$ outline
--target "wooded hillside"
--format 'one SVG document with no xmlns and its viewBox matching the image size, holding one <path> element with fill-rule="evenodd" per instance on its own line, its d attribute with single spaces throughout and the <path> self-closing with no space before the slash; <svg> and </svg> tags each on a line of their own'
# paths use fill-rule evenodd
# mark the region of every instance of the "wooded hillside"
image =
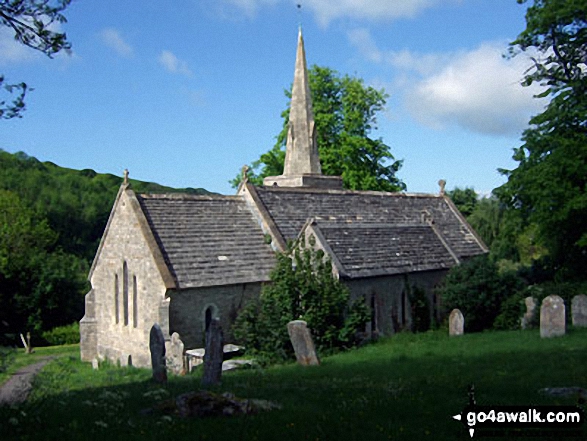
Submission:
<svg viewBox="0 0 587 441">
<path fill-rule="evenodd" d="M 86 281 L 87 273 L 105 227 L 112 205 L 122 181 L 122 177 L 97 173 L 92 169 L 76 170 L 64 168 L 50 162 L 42 162 L 21 152 L 11 154 L 0 149 L 0 339 L 12 340 L 16 333 L 28 331 L 38 332 L 79 320 L 83 314 L 83 296 L 89 287 Z M 154 183 L 130 179 L 133 190 L 141 193 L 180 192 L 194 194 L 208 194 L 206 190 L 193 188 L 175 189 Z"/>
</svg>

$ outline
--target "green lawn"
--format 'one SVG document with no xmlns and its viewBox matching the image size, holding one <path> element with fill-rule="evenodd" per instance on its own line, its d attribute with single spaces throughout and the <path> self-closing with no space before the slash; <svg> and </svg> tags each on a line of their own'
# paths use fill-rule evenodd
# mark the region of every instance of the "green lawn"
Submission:
<svg viewBox="0 0 587 441">
<path fill-rule="evenodd" d="M 71 355 L 55 360 L 40 374 L 28 403 L 16 409 L 0 409 L 0 426 L 4 432 L 2 439 L 100 439 L 281 440 L 351 440 L 424 439 L 437 440 L 470 439 L 461 424 L 452 419 L 468 402 L 467 387 L 474 383 L 478 405 L 503 405 L 575 404 L 577 399 L 545 397 L 537 393 L 540 388 L 562 386 L 587 386 L 587 330 L 572 330 L 564 337 L 546 340 L 539 339 L 538 330 L 471 334 L 451 339 L 441 332 L 421 334 L 401 334 L 355 351 L 325 358 L 322 366 L 308 368 L 292 365 L 225 373 L 220 391 L 230 391 L 240 397 L 268 399 L 282 403 L 283 409 L 253 416 L 228 418 L 186 419 L 159 414 L 147 416 L 139 412 L 161 400 L 199 387 L 199 374 L 172 378 L 164 388 L 153 384 L 148 370 L 102 366 L 98 372 Z"/>
</svg>

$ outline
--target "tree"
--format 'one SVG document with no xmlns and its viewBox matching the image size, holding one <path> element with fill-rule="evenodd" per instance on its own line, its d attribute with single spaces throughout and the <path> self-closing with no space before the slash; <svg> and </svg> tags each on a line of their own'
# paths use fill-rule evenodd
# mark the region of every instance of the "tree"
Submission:
<svg viewBox="0 0 587 441">
<path fill-rule="evenodd" d="M 585 278 L 587 273 L 583 270 L 587 265 L 587 138 L 587 0 L 535 0 L 526 12 L 526 28 L 510 46 L 512 56 L 531 49 L 540 55 L 533 58 L 534 66 L 526 73 L 523 85 L 529 85 L 537 81 L 546 88 L 540 97 L 550 97 L 550 101 L 544 111 L 530 120 L 530 127 L 525 130 L 522 137 L 523 145 L 515 149 L 513 158 L 519 163 L 515 170 L 501 170 L 508 178 L 508 182 L 496 190 L 496 194 L 510 207 L 520 212 L 527 224 L 535 224 L 540 240 L 548 250 L 550 261 L 559 277 Z M 527 0 L 518 0 L 519 4 Z"/>
<path fill-rule="evenodd" d="M 52 30 L 53 24 L 66 22 L 66 18 L 62 13 L 72 1 L 70 0 L 0 0 L 0 25 L 9 27 L 14 33 L 14 39 L 18 42 L 33 49 L 41 52 L 51 58 L 62 50 L 70 51 L 71 46 L 64 33 Z M 18 93 L 12 101 L 0 100 L 0 118 L 8 119 L 22 116 L 21 112 L 25 109 L 24 99 L 27 91 L 31 90 L 26 83 L 6 84 L 4 76 L 0 74 L 0 87 L 10 94 Z"/>
<path fill-rule="evenodd" d="M 459 210 L 464 216 L 468 218 L 473 212 L 478 202 L 477 198 L 477 194 L 473 188 L 466 188 L 462 189 L 456 186 L 452 191 L 448 191 L 447 194 Z"/>
<path fill-rule="evenodd" d="M 286 252 L 277 255 L 277 264 L 271 274 L 271 284 L 264 287 L 259 300 L 249 303 L 238 316 L 233 329 L 234 337 L 246 347 L 248 352 L 258 354 L 269 361 L 279 361 L 289 359 L 293 352 L 287 330 L 288 322 L 298 319 L 305 320 L 312 334 L 316 347 L 319 351 L 330 351 L 353 346 L 358 342 L 357 335 L 365 326 L 370 317 L 363 297 L 350 304 L 349 289 L 333 275 L 331 262 L 321 250 L 315 251 L 301 241 Z"/>
<path fill-rule="evenodd" d="M 406 189 L 405 185 L 396 175 L 402 164 L 402 160 L 395 160 L 388 146 L 380 139 L 370 139 L 371 132 L 377 128 L 376 114 L 384 108 L 387 96 L 384 91 L 365 86 L 362 80 L 346 75 L 342 77 L 335 71 L 324 67 L 313 66 L 309 71 L 309 77 L 322 171 L 326 175 L 337 175 L 342 176 L 345 188 L 356 190 L 400 191 Z M 261 186 L 264 177 L 283 174 L 289 115 L 289 105 L 282 113 L 283 127 L 273 148 L 253 163 L 249 175 L 249 181 Z M 240 182 L 240 175 L 230 182 L 236 188 Z M 284 93 L 291 99 L 291 90 Z"/>
</svg>

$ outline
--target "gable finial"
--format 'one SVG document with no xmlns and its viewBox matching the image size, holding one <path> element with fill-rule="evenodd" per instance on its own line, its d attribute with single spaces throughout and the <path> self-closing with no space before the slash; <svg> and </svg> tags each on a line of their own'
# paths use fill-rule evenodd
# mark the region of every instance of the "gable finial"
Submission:
<svg viewBox="0 0 587 441">
<path fill-rule="evenodd" d="M 123 183 L 124 185 L 128 185 L 128 179 L 129 173 L 128 169 L 125 169 L 123 173 L 124 177 Z"/>
<path fill-rule="evenodd" d="M 446 181 L 442 179 L 438 181 L 438 182 L 440 189 L 440 195 L 443 196 L 445 195 L 445 191 Z"/>
<path fill-rule="evenodd" d="M 244 182 L 248 180 L 248 173 L 250 169 L 250 168 L 246 163 L 242 168 L 242 182 Z"/>
</svg>

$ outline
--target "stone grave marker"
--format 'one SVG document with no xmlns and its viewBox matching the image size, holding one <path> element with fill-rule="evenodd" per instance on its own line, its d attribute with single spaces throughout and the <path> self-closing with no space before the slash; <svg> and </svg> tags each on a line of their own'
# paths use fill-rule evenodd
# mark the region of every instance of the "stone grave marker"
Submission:
<svg viewBox="0 0 587 441">
<path fill-rule="evenodd" d="M 525 304 L 526 308 L 526 312 L 521 319 L 521 328 L 526 329 L 530 327 L 534 316 L 536 312 L 536 301 L 537 300 L 530 296 L 524 299 Z"/>
<path fill-rule="evenodd" d="M 157 383 L 164 383 L 167 381 L 166 364 L 165 353 L 166 355 L 165 340 L 162 331 L 159 325 L 155 322 L 150 331 L 150 338 L 149 347 L 151 355 L 151 359 L 153 378 Z"/>
<path fill-rule="evenodd" d="M 305 366 L 312 365 L 319 365 L 320 363 L 316 353 L 315 348 L 311 334 L 306 322 L 301 320 L 296 320 L 288 323 L 287 327 L 289 336 L 293 346 L 298 364 Z"/>
<path fill-rule="evenodd" d="M 464 317 L 462 313 L 459 309 L 453 309 L 450 314 L 449 319 L 449 336 L 458 336 L 464 334 Z"/>
<path fill-rule="evenodd" d="M 587 295 L 581 294 L 573 297 L 571 307 L 572 318 L 572 322 L 573 326 L 582 327 L 587 327 Z"/>
<path fill-rule="evenodd" d="M 175 331 L 171 336 L 171 338 L 169 350 L 169 354 L 167 358 L 168 367 L 171 372 L 176 375 L 183 375 L 186 373 L 184 359 L 184 344 L 180 338 L 179 334 Z"/>
<path fill-rule="evenodd" d="M 202 386 L 216 385 L 220 383 L 222 371 L 222 365 L 224 356 L 223 351 L 223 333 L 218 319 L 211 319 L 206 335 L 206 344 L 203 363 L 204 372 L 202 378 Z"/>
<path fill-rule="evenodd" d="M 552 295 L 545 298 L 542 302 L 540 313 L 540 336 L 543 338 L 547 338 L 564 335 L 565 333 L 565 307 L 563 299 L 556 295 Z"/>
</svg>

